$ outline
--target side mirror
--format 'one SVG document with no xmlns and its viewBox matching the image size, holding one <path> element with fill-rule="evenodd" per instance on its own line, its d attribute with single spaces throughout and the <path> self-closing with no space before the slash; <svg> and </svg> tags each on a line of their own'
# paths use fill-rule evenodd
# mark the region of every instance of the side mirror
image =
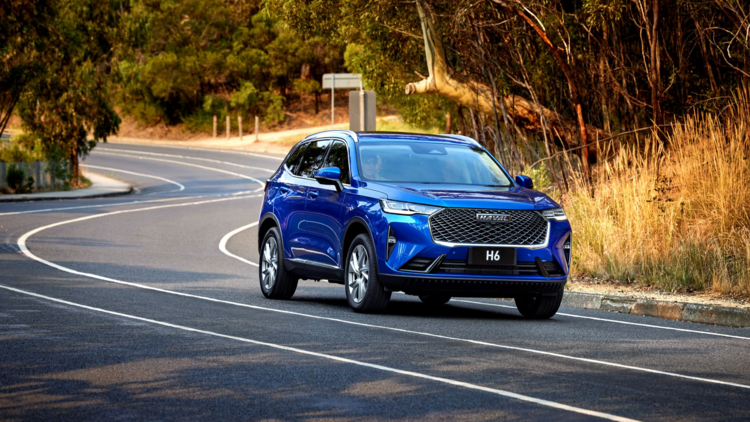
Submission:
<svg viewBox="0 0 750 422">
<path fill-rule="evenodd" d="M 343 190 L 343 186 L 340 180 L 341 178 L 341 170 L 337 167 L 326 167 L 320 169 L 316 171 L 314 178 L 321 184 L 326 185 L 331 185 L 335 186 L 337 191 L 340 192 Z"/>
<path fill-rule="evenodd" d="M 522 175 L 517 175 L 515 178 L 516 183 L 520 185 L 520 186 L 528 189 L 532 189 L 534 188 L 532 179 L 530 177 Z"/>
</svg>

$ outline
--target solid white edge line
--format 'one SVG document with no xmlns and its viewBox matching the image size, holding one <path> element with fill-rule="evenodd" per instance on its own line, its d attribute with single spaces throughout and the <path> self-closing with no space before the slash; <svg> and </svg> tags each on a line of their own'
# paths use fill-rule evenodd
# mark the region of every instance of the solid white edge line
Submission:
<svg viewBox="0 0 750 422">
<path fill-rule="evenodd" d="M 741 336 L 704 331 L 661 326 L 650 324 L 640 323 L 610 319 L 594 317 L 558 312 L 556 315 L 585 319 L 637 326 L 675 331 L 701 334 L 724 337 L 745 340 L 750 340 L 750 337 Z M 498 307 L 516 309 L 516 306 L 489 303 L 476 301 L 457 299 L 453 299 L 454 301 L 459 302 Z"/>
<path fill-rule="evenodd" d="M 415 331 L 384 326 L 356 322 L 289 311 L 284 311 L 268 308 L 225 301 L 220 302 L 228 304 L 262 310 L 285 313 L 300 316 L 373 328 L 387 330 L 436 338 L 452 341 L 465 342 L 478 345 L 536 354 L 606 366 L 629 370 L 679 378 L 746 389 L 750 389 L 750 385 L 741 384 L 699 377 L 622 364 L 549 352 L 533 349 L 519 347 L 468 339 L 459 338 L 424 332 Z M 237 256 L 226 251 L 226 244 L 231 237 L 240 232 L 258 224 L 254 223 L 234 230 L 223 237 L 220 246 L 221 251 L 229 256 L 236 258 Z M 257 267 L 259 265 L 243 258 L 237 259 Z M 469 303 L 482 303 L 469 301 Z M 205 300 L 209 298 L 199 297 Z"/>
<path fill-rule="evenodd" d="M 189 159 L 202 161 L 223 164 L 242 168 L 265 171 L 273 173 L 277 170 L 260 167 L 251 166 L 230 162 L 206 158 L 182 155 L 158 153 L 136 150 L 127 150 L 111 148 L 100 148 L 95 151 L 103 151 L 112 154 L 116 152 L 123 152 L 135 155 L 138 154 L 161 156 L 175 158 Z"/>
<path fill-rule="evenodd" d="M 150 175 L 129 171 L 107 167 L 98 166 L 86 164 L 81 164 L 82 167 L 112 171 L 127 174 L 129 174 L 142 177 L 155 179 L 164 181 L 171 184 L 175 185 L 179 188 L 177 189 L 159 193 L 168 193 L 181 191 L 185 190 L 185 186 L 175 181 L 162 177 L 158 176 Z"/>
<path fill-rule="evenodd" d="M 0 288 L 18 293 L 66 305 L 115 316 L 162 326 L 185 331 L 262 346 L 339 362 L 426 380 L 433 381 L 445 384 L 489 393 L 504 397 L 531 403 L 560 410 L 572 412 L 614 421 L 631 422 L 636 421 L 632 419 L 576 407 L 507 391 L 441 377 L 437 377 L 421 373 L 394 368 L 346 358 L 273 343 L 264 342 L 247 338 L 229 335 L 146 318 L 85 305 L 27 291 L 0 284 Z"/>
<path fill-rule="evenodd" d="M 750 340 L 750 337 L 741 336 L 703 331 L 660 326 L 656 325 L 640 323 L 593 317 L 564 313 L 558 312 L 556 315 L 593 320 L 652 328 L 709 335 L 745 340 Z M 452 301 L 457 302 L 474 304 L 513 309 L 517 309 L 515 306 L 490 303 L 453 298 Z M 224 247 L 229 239 L 236 234 L 257 224 L 257 223 L 241 227 L 225 235 L 222 241 Z M 243 262 L 257 267 L 258 264 L 232 254 L 225 249 L 227 248 L 222 249 L 220 243 L 220 250 L 226 254 Z"/>
<path fill-rule="evenodd" d="M 250 261 L 237 255 L 233 254 L 226 249 L 226 245 L 229 239 L 236 234 L 240 232 L 250 228 L 258 225 L 258 221 L 250 224 L 243 226 L 228 233 L 220 240 L 219 247 L 220 251 L 229 256 L 252 266 L 258 267 L 258 264 Z"/>
<path fill-rule="evenodd" d="M 0 213 L 0 216 L 49 212 L 85 209 L 89 209 L 130 205 L 164 202 L 193 199 L 221 197 L 226 196 L 236 196 L 254 193 L 254 191 L 240 191 L 232 193 L 224 194 L 200 195 L 150 200 L 134 201 L 116 203 L 93 205 L 89 205 L 70 207 L 62 207 L 37 210 L 20 211 L 14 212 Z"/>
<path fill-rule="evenodd" d="M 253 181 L 261 185 L 261 187 L 253 191 L 259 191 L 264 189 L 265 183 L 255 178 L 238 173 L 220 169 L 211 167 L 203 166 L 196 164 L 173 160 L 169 160 L 152 157 L 147 157 L 125 154 L 119 154 L 99 151 L 99 155 L 107 155 L 131 158 L 164 162 L 188 166 L 231 175 Z"/>
<path fill-rule="evenodd" d="M 465 342 L 479 345 L 543 355 L 613 367 L 704 382 L 742 388 L 750 390 L 750 386 L 722 381 L 667 372 L 596 360 L 565 355 L 561 354 L 486 342 L 452 337 L 428 333 L 369 324 L 275 309 L 227 301 L 163 289 L 78 271 L 59 265 L 36 256 L 28 249 L 26 242 L 33 235 L 47 229 L 71 223 L 120 214 L 169 208 L 204 204 L 236 199 L 244 199 L 252 196 L 225 198 L 188 203 L 166 205 L 129 210 L 125 210 L 93 215 L 55 223 L 35 229 L 22 235 L 17 242 L 22 253 L 31 259 L 62 271 L 108 282 L 176 295 L 254 309 L 294 315 L 367 327 L 420 335 L 454 341 Z M 254 224 L 241 227 L 244 230 L 254 225 Z M 231 236 L 224 236 L 223 240 L 228 241 Z M 243 230 L 235 229 L 234 234 L 238 233 Z"/>
</svg>

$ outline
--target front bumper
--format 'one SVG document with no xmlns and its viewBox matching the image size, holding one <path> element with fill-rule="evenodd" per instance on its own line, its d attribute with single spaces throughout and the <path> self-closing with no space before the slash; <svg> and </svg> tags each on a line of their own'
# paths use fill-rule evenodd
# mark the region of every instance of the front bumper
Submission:
<svg viewBox="0 0 750 422">
<path fill-rule="evenodd" d="M 469 246 L 449 246 L 437 244 L 433 241 L 428 223 L 428 217 L 423 215 L 404 216 L 384 213 L 376 243 L 378 251 L 379 279 L 386 288 L 411 294 L 442 293 L 454 296 L 479 297 L 514 297 L 527 294 L 555 294 L 564 287 L 569 271 L 570 250 L 565 251 L 564 244 L 570 240 L 571 230 L 568 221 L 550 221 L 548 244 L 542 248 L 517 248 L 517 265 L 504 267 L 481 267 L 468 265 Z M 389 253 L 387 241 L 389 231 L 398 240 Z M 420 267 L 419 262 L 430 263 Z"/>
</svg>

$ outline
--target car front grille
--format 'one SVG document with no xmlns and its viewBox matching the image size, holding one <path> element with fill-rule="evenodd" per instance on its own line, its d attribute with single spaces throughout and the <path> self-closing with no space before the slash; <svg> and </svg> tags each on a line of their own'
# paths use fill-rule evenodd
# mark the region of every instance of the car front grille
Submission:
<svg viewBox="0 0 750 422">
<path fill-rule="evenodd" d="M 430 216 L 430 230 L 434 241 L 454 244 L 477 245 L 539 246 L 545 244 L 547 238 L 548 226 L 547 220 L 535 211 L 450 208 L 446 208 Z M 504 214 L 509 216 L 510 222 L 483 222 L 477 221 L 477 214 Z"/>
</svg>

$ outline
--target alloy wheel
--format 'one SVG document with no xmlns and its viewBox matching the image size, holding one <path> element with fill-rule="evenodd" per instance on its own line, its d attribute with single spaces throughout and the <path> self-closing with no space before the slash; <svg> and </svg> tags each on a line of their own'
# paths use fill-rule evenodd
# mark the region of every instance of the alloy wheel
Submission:
<svg viewBox="0 0 750 422">
<path fill-rule="evenodd" d="M 263 286 L 268 292 L 272 289 L 276 281 L 278 266 L 278 245 L 276 239 L 273 237 L 269 237 L 266 242 L 263 249 L 262 264 L 262 278 Z"/>
<path fill-rule="evenodd" d="M 352 253 L 350 257 L 347 283 L 350 296 L 355 303 L 360 303 L 364 298 L 367 290 L 369 278 L 369 260 L 367 252 L 363 245 L 357 245 Z"/>
</svg>

